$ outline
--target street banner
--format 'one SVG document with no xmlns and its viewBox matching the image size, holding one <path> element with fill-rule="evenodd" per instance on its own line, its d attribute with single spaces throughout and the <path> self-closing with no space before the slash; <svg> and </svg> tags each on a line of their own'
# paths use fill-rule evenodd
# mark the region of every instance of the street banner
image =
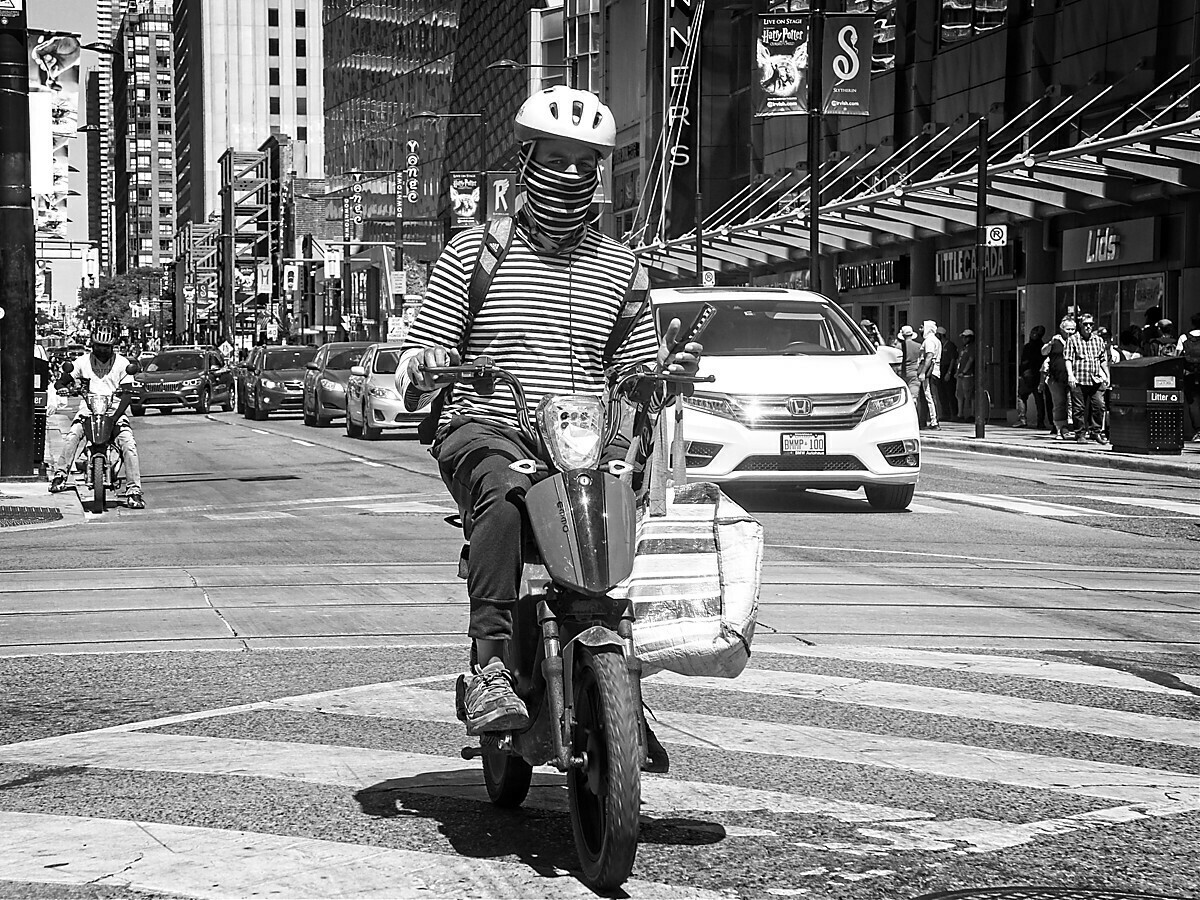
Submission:
<svg viewBox="0 0 1200 900">
<path fill-rule="evenodd" d="M 810 67 L 812 63 L 809 53 L 810 16 L 806 13 L 793 14 L 765 14 L 758 16 L 758 38 L 756 42 L 757 77 L 754 81 L 754 108 L 756 117 L 807 114 Z M 826 114 L 851 115 L 868 115 L 873 41 L 873 17 L 868 14 L 837 14 L 826 16 L 822 39 L 822 112 Z"/>
<path fill-rule="evenodd" d="M 273 295 L 272 263 L 268 260 L 260 261 L 256 264 L 256 294 L 265 294 L 269 297 Z"/>
<path fill-rule="evenodd" d="M 486 215 L 489 220 L 498 216 L 512 216 L 515 212 L 514 204 L 516 193 L 516 172 L 487 172 L 487 206 Z"/>
<path fill-rule="evenodd" d="M 452 172 L 450 188 L 451 216 L 451 230 L 456 231 L 471 227 L 480 221 L 479 217 L 481 198 L 481 188 L 478 172 Z"/>
<path fill-rule="evenodd" d="M 827 15 L 823 39 L 822 108 L 825 114 L 854 115 L 869 116 L 869 105 L 873 44 L 873 18 L 870 14 L 847 15 Z"/>
<path fill-rule="evenodd" d="M 46 38 L 39 33 L 29 35 L 27 56 L 30 104 L 31 168 L 35 225 L 39 239 L 67 240 L 67 200 L 69 193 L 69 147 L 79 125 L 79 67 L 81 48 L 76 36 L 56 35 Z"/>
<path fill-rule="evenodd" d="M 753 104 L 756 117 L 806 114 L 808 110 L 808 52 L 810 19 L 808 14 L 759 14 L 758 19 L 758 36 L 756 42 L 757 77 L 753 79 L 754 89 Z"/>
</svg>

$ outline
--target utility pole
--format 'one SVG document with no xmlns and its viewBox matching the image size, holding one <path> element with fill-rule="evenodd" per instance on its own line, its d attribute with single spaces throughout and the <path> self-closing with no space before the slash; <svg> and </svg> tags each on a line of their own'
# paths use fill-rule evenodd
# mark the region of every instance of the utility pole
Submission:
<svg viewBox="0 0 1200 900">
<path fill-rule="evenodd" d="M 0 15 L 0 226 L 0 354 L 0 476 L 30 477 L 40 462 L 44 448 L 34 446 L 34 402 L 33 348 L 35 337 L 35 232 L 31 185 L 31 153 L 28 91 L 27 22 L 23 3 L 17 3 L 18 10 Z"/>
<path fill-rule="evenodd" d="M 985 308 L 987 253 L 986 241 L 987 187 L 988 170 L 987 147 L 989 132 L 988 118 L 986 113 L 978 118 L 977 194 L 976 217 L 975 276 L 976 297 L 974 374 L 975 378 L 974 421 L 976 439 L 985 438 L 988 409 L 985 409 L 985 400 L 988 396 L 986 380 L 988 369 L 983 355 L 991 340 L 987 333 Z"/>
<path fill-rule="evenodd" d="M 809 205 L 808 215 L 809 221 L 810 290 L 820 293 L 821 289 L 820 264 L 820 226 L 819 222 L 820 188 L 819 170 L 823 125 L 823 88 L 822 84 L 823 58 L 824 0 L 811 0 L 810 7 L 808 49 L 809 53 L 808 66 L 809 87 L 808 98 L 809 111 L 808 130 Z"/>
</svg>

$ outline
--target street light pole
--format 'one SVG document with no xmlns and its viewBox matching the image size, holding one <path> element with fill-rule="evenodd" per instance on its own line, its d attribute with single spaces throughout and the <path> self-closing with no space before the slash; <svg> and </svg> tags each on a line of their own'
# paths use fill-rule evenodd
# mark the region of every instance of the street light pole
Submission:
<svg viewBox="0 0 1200 900">
<path fill-rule="evenodd" d="M 35 472 L 44 448 L 34 447 L 34 404 L 33 346 L 35 338 L 35 230 L 32 203 L 30 125 L 28 91 L 28 39 L 26 14 L 21 8 L 0 18 L 0 141 L 0 314 L 0 438 L 0 476 L 28 477 Z"/>
<path fill-rule="evenodd" d="M 988 339 L 984 306 L 985 294 L 987 251 L 985 240 L 987 205 L 987 145 L 989 133 L 988 117 L 986 113 L 978 118 L 977 206 L 976 213 L 975 286 L 976 299 L 974 376 L 975 382 L 974 413 L 975 437 L 982 440 L 985 436 L 986 420 L 985 399 L 988 395 L 985 382 L 987 371 L 983 356 Z"/>
<path fill-rule="evenodd" d="M 477 174 L 477 180 L 479 192 L 479 201 L 477 211 L 478 221 L 482 223 L 486 222 L 486 177 L 487 165 L 486 148 L 488 121 L 483 112 L 469 113 L 441 113 L 429 111 L 421 111 L 413 114 L 410 119 L 470 118 L 478 120 L 478 136 L 479 168 Z"/>
<path fill-rule="evenodd" d="M 821 142 L 823 129 L 823 108 L 822 69 L 824 13 L 824 0 L 812 0 L 810 7 L 809 48 L 808 72 L 809 76 L 808 166 L 809 170 L 809 235 L 810 271 L 809 286 L 811 290 L 819 293 L 821 289 L 820 264 L 820 229 L 819 225 L 820 183 L 819 175 Z"/>
</svg>

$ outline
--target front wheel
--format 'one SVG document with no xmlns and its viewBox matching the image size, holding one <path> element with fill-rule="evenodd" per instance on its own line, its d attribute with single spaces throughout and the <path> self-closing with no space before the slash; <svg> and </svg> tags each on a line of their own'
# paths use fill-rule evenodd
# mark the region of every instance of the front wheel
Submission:
<svg viewBox="0 0 1200 900">
<path fill-rule="evenodd" d="M 97 455 L 91 459 L 89 475 L 92 483 L 94 511 L 102 514 L 106 508 L 105 462 L 103 456 Z"/>
<path fill-rule="evenodd" d="M 585 756 L 585 766 L 571 769 L 567 778 L 571 821 L 585 883 L 596 891 L 610 891 L 622 885 L 631 873 L 637 850 L 639 829 L 641 752 L 638 735 L 639 710 L 635 707 L 633 686 L 623 657 L 615 653 L 583 654 L 574 679 L 575 724 L 572 734 L 573 753 Z"/>
<path fill-rule="evenodd" d="M 370 411 L 368 406 L 364 403 L 362 410 L 362 426 L 361 430 L 363 439 L 370 441 L 380 440 L 383 433 L 381 429 L 371 425 L 369 415 Z"/>
<path fill-rule="evenodd" d="M 195 408 L 198 413 L 205 415 L 209 413 L 211 405 L 211 394 L 208 387 L 202 388 Z"/>
<path fill-rule="evenodd" d="M 868 485 L 864 488 L 867 499 L 871 506 L 882 510 L 901 511 L 907 508 L 913 497 L 916 485 L 910 484 L 908 485 Z"/>
<path fill-rule="evenodd" d="M 486 740 L 483 744 L 483 766 L 485 782 L 489 797 L 494 805 L 504 808 L 517 808 L 523 803 L 528 793 L 532 777 L 533 767 L 523 758 L 489 747 Z"/>
</svg>

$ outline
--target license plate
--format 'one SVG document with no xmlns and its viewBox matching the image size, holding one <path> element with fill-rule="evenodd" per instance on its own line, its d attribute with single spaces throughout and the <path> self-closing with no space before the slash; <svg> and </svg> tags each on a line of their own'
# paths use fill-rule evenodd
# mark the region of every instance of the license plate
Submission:
<svg viewBox="0 0 1200 900">
<path fill-rule="evenodd" d="M 781 438 L 781 454 L 786 455 L 824 455 L 826 451 L 826 435 L 822 433 L 782 433 Z"/>
</svg>

